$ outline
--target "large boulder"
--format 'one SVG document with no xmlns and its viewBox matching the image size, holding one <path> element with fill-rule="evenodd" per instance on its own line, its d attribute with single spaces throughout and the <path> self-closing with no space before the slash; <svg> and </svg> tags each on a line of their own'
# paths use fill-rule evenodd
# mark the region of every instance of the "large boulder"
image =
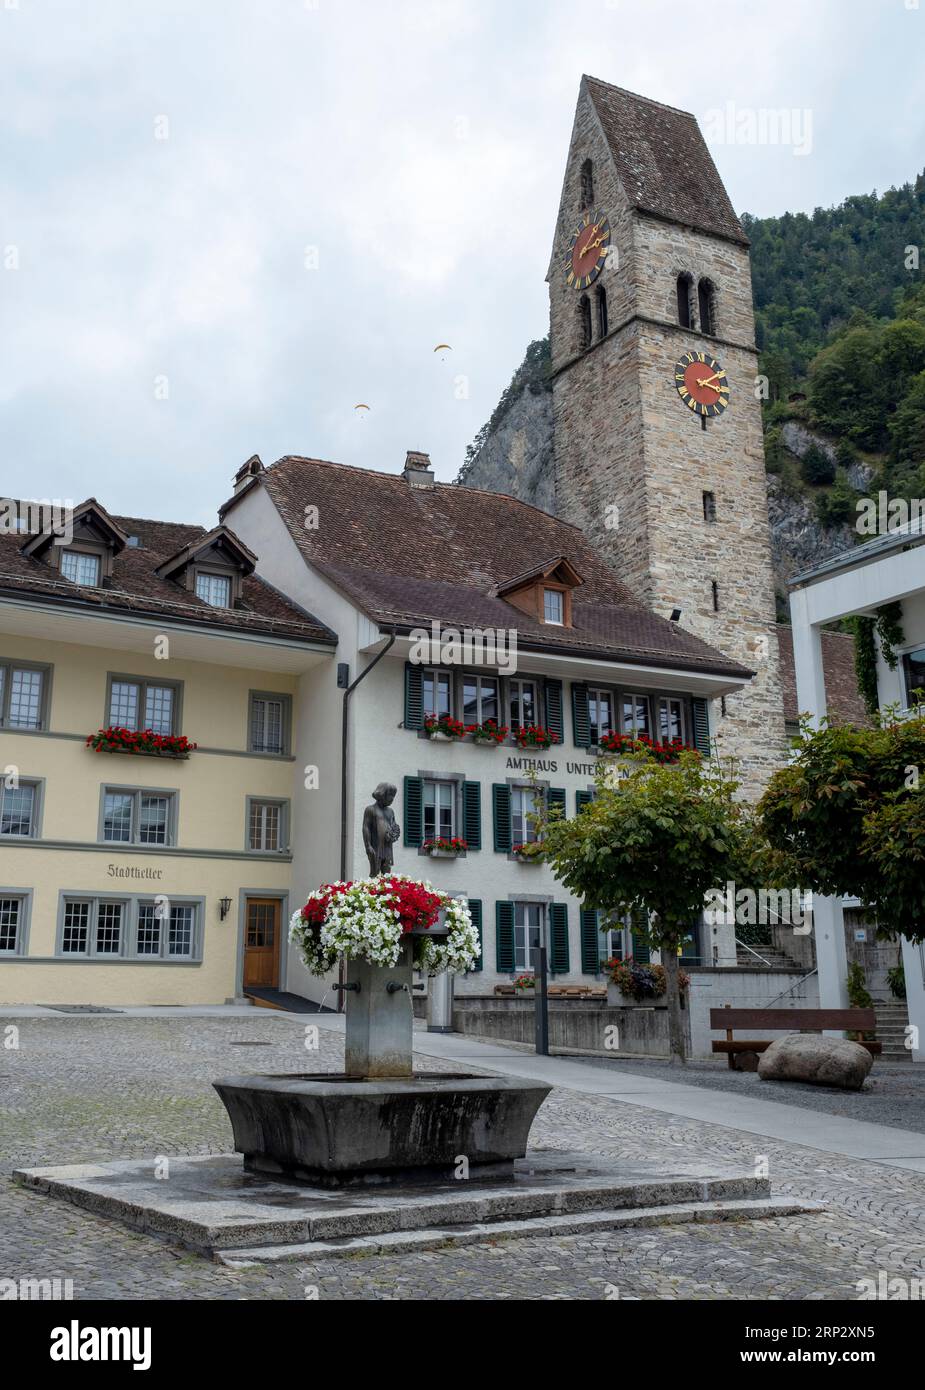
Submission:
<svg viewBox="0 0 925 1390">
<path fill-rule="evenodd" d="M 773 1042 L 762 1055 L 758 1068 L 759 1077 L 768 1080 L 793 1081 L 855 1090 L 860 1089 L 871 1068 L 872 1056 L 867 1049 L 852 1041 L 817 1035 L 800 1034 L 786 1036 Z"/>
</svg>

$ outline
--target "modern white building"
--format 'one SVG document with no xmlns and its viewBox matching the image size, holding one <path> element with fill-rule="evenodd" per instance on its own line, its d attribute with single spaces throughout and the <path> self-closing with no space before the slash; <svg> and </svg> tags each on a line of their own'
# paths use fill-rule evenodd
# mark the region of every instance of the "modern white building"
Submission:
<svg viewBox="0 0 925 1390">
<path fill-rule="evenodd" d="M 823 626 L 850 615 L 875 615 L 879 608 L 900 602 L 904 640 L 894 669 L 885 660 L 878 646 L 877 677 L 880 707 L 908 710 L 915 705 L 913 692 L 925 686 L 925 533 L 920 521 L 889 532 L 794 578 L 790 599 L 798 704 L 817 723 L 828 712 L 823 663 Z M 814 913 L 821 1007 L 846 1007 L 847 964 L 842 904 L 834 899 L 816 899 Z M 902 951 L 914 1061 L 925 1061 L 925 947 L 903 940 Z"/>
</svg>

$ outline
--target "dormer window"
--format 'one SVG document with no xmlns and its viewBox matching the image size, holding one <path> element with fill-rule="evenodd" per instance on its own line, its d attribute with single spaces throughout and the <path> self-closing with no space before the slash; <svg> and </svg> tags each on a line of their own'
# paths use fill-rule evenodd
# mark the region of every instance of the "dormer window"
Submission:
<svg viewBox="0 0 925 1390">
<path fill-rule="evenodd" d="M 158 566 L 156 573 L 160 578 L 172 581 L 211 607 L 226 609 L 236 608 L 242 605 L 244 580 L 256 569 L 256 556 L 223 524 L 207 533 L 201 533 L 175 554 Z"/>
<path fill-rule="evenodd" d="M 61 554 L 60 563 L 62 576 L 73 583 L 81 586 L 96 587 L 100 584 L 101 555 L 70 549 L 64 549 Z"/>
<path fill-rule="evenodd" d="M 219 608 L 231 608 L 232 596 L 232 581 L 230 576 L 198 571 L 196 575 L 195 586 L 196 595 L 211 606 Z"/>
<path fill-rule="evenodd" d="M 572 594 L 584 581 L 565 556 L 557 556 L 528 572 L 499 584 L 494 591 L 494 596 L 501 598 L 528 615 L 538 624 L 562 627 L 572 627 Z"/>
<path fill-rule="evenodd" d="M 564 594 L 562 590 L 545 588 L 544 593 L 544 622 L 559 625 L 564 625 Z"/>
</svg>

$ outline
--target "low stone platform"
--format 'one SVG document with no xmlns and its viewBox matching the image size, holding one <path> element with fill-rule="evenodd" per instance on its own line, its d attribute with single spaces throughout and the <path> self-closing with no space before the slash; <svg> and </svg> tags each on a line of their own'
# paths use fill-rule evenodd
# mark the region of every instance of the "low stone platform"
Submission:
<svg viewBox="0 0 925 1390">
<path fill-rule="evenodd" d="M 516 1162 L 514 1179 L 490 1182 L 454 1181 L 417 1187 L 335 1190 L 283 1182 L 246 1171 L 239 1155 L 171 1158 L 168 1177 L 157 1178 L 154 1159 L 17 1170 L 13 1177 L 25 1186 L 233 1265 L 268 1260 L 342 1256 L 398 1248 L 420 1248 L 541 1234 L 559 1235 L 617 1226 L 774 1216 L 819 1209 L 817 1204 L 771 1198 L 769 1180 L 695 1163 L 678 1163 L 669 1168 L 567 1152 L 539 1150 Z"/>
</svg>

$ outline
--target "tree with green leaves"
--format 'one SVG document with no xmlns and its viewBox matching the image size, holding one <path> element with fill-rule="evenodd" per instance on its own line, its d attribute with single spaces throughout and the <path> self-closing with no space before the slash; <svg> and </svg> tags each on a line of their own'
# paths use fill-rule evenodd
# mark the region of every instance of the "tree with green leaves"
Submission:
<svg viewBox="0 0 925 1390">
<path fill-rule="evenodd" d="M 590 804 L 572 819 L 545 814 L 538 819 L 545 855 L 557 878 L 587 906 L 614 917 L 634 913 L 648 918 L 647 942 L 659 950 L 666 975 L 671 1062 L 685 1062 L 686 1052 L 679 987 L 679 952 L 694 923 L 700 920 L 709 891 L 746 876 L 754 846 L 750 812 L 734 797 L 738 784 L 718 758 L 705 759 L 697 752 L 682 752 L 676 762 L 660 763 L 642 748 L 628 760 L 602 755 L 596 777 L 596 793 Z"/>
<path fill-rule="evenodd" d="M 804 723 L 791 765 L 775 773 L 758 807 L 758 824 L 785 875 L 822 895 L 856 897 L 876 914 L 880 934 L 892 940 L 901 935 L 912 941 L 925 940 L 925 717 L 897 720 L 894 712 L 886 711 L 870 729 L 824 722 L 818 730 Z"/>
</svg>

